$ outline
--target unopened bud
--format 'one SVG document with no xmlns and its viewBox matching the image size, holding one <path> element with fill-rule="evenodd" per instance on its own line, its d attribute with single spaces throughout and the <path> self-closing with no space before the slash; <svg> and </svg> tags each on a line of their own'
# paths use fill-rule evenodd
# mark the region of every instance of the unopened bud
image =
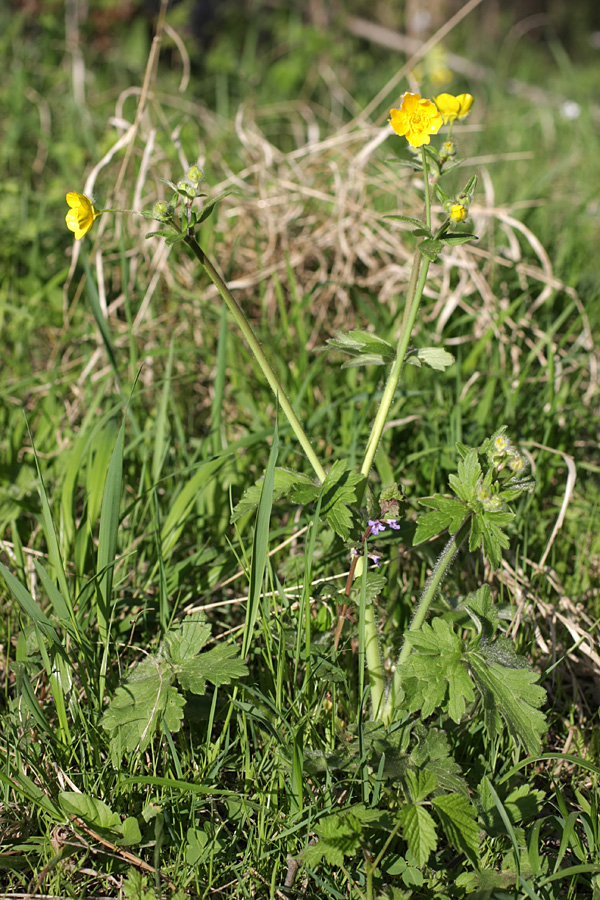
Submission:
<svg viewBox="0 0 600 900">
<path fill-rule="evenodd" d="M 153 209 L 153 218 L 160 220 L 165 219 L 168 215 L 168 208 L 167 204 L 163 201 L 159 201 L 154 204 Z"/>
<path fill-rule="evenodd" d="M 203 173 L 196 164 L 187 172 L 187 177 L 192 183 L 197 184 L 203 179 Z"/>
</svg>

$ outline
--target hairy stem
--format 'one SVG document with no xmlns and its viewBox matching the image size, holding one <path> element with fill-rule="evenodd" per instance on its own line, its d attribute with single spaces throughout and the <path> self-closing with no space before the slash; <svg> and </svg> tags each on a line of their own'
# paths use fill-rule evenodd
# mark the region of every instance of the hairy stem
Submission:
<svg viewBox="0 0 600 900">
<path fill-rule="evenodd" d="M 471 518 L 469 515 L 464 521 L 456 532 L 451 536 L 427 581 L 416 610 L 415 614 L 407 632 L 418 630 L 424 622 L 432 602 L 441 583 L 460 547 L 468 535 L 471 524 Z M 401 667 L 411 652 L 411 644 L 405 639 L 400 653 L 396 661 L 395 670 L 389 695 L 383 708 L 380 717 L 384 723 L 389 724 L 392 718 L 397 698 L 400 693 L 402 675 Z"/>
</svg>

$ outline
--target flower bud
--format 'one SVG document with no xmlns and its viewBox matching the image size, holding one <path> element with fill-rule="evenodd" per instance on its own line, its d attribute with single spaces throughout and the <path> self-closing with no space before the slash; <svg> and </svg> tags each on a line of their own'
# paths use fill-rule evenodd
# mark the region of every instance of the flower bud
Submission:
<svg viewBox="0 0 600 900">
<path fill-rule="evenodd" d="M 187 177 L 189 181 L 196 185 L 203 179 L 203 173 L 196 164 L 187 172 Z"/>
<path fill-rule="evenodd" d="M 163 201 L 157 201 L 154 205 L 152 214 L 155 219 L 159 220 L 163 220 L 168 217 L 168 212 L 169 212 L 167 204 Z"/>
</svg>

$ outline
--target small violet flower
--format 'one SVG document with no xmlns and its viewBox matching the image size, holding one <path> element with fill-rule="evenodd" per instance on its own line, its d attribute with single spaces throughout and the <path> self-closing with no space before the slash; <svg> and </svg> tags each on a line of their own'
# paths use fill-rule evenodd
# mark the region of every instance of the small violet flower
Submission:
<svg viewBox="0 0 600 900">
<path fill-rule="evenodd" d="M 394 519 L 389 519 L 385 521 L 387 525 L 394 530 L 399 530 L 401 529 L 401 525 Z"/>
<path fill-rule="evenodd" d="M 368 520 L 368 524 L 371 529 L 371 533 L 374 535 L 377 535 L 385 530 L 385 524 L 379 520 Z"/>
<path fill-rule="evenodd" d="M 382 557 L 380 554 L 370 553 L 368 555 L 371 560 L 372 560 L 376 567 L 381 567 L 381 561 Z"/>
</svg>

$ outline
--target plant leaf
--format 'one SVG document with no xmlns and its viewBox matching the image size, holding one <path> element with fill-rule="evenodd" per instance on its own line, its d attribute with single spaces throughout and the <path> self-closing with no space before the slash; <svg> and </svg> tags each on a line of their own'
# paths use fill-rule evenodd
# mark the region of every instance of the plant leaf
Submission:
<svg viewBox="0 0 600 900">
<path fill-rule="evenodd" d="M 437 845 L 437 838 L 435 822 L 429 812 L 421 806 L 411 804 L 402 808 L 399 815 L 402 825 L 402 833 L 408 845 L 409 852 L 417 866 L 422 867 L 427 863 L 430 855 L 435 849 Z"/>
<path fill-rule="evenodd" d="M 547 730 L 546 717 L 539 709 L 546 696 L 545 690 L 537 684 L 539 675 L 527 668 L 511 668 L 488 660 L 480 650 L 469 654 L 469 662 L 473 679 L 482 695 L 484 703 L 484 721 L 489 734 L 493 738 L 499 732 L 504 721 L 514 739 L 523 745 L 529 754 L 534 755 L 539 752 L 541 735 Z"/>
<path fill-rule="evenodd" d="M 177 679 L 181 687 L 199 695 L 205 693 L 206 680 L 216 686 L 229 683 L 249 672 L 246 666 L 239 656 L 239 652 L 236 645 L 221 643 L 214 648 L 193 659 L 186 660 L 177 674 Z"/>
<path fill-rule="evenodd" d="M 451 354 L 442 348 L 428 347 L 417 350 L 417 358 L 427 365 L 436 370 L 443 371 L 455 362 L 455 357 Z"/>
<path fill-rule="evenodd" d="M 144 751 L 147 747 L 164 718 L 170 731 L 175 732 L 179 729 L 185 700 L 172 685 L 175 675 L 173 668 L 163 656 L 159 655 L 147 658 L 132 670 L 125 685 L 118 688 L 101 721 L 102 727 L 111 734 L 111 749 L 118 758 L 123 752 Z"/>
<path fill-rule="evenodd" d="M 465 853 L 475 865 L 479 857 L 480 831 L 477 821 L 477 811 L 465 796 L 458 794 L 446 794 L 431 798 L 431 801 L 437 812 L 445 834 L 451 844 L 458 850 Z"/>
</svg>

